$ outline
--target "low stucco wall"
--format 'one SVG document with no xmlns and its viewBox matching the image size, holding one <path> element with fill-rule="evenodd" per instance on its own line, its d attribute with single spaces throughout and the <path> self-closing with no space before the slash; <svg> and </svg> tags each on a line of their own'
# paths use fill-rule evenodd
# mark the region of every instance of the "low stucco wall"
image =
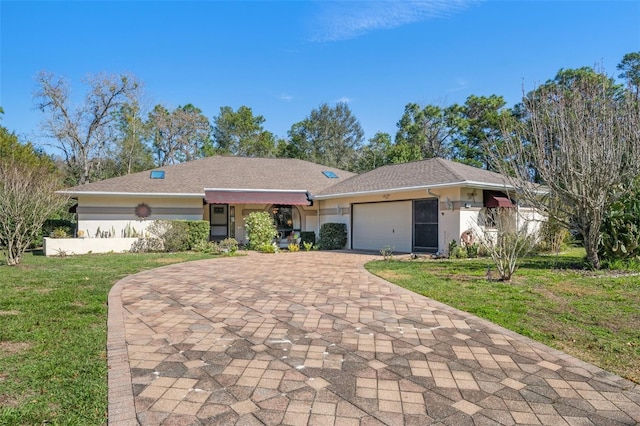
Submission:
<svg viewBox="0 0 640 426">
<path fill-rule="evenodd" d="M 68 255 L 75 255 L 93 253 L 126 252 L 130 251 L 131 247 L 139 238 L 68 238 L 60 239 L 44 237 L 43 247 L 45 256 L 55 256 L 63 254 Z"/>
</svg>

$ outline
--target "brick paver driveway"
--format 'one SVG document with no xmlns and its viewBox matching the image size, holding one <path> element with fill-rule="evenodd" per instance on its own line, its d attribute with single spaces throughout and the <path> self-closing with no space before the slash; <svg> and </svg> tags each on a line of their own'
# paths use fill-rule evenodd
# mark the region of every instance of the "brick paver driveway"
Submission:
<svg viewBox="0 0 640 426">
<path fill-rule="evenodd" d="M 373 256 L 348 253 L 300 252 L 215 259 L 175 265 L 131 276 L 116 284 L 109 298 L 109 423 L 118 425 L 135 424 L 149 425 L 252 424 L 384 425 L 468 424 L 627 425 L 640 423 L 640 388 L 634 384 L 485 321 L 397 287 L 367 273 L 361 265 Z"/>
</svg>

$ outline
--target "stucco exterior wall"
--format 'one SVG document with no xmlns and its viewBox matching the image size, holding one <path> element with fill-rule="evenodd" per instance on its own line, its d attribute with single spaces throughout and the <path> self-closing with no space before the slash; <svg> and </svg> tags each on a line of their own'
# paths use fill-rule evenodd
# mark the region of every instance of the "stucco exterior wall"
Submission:
<svg viewBox="0 0 640 426">
<path fill-rule="evenodd" d="M 458 187 L 452 188 L 440 188 L 429 191 L 425 189 L 399 192 L 392 192 L 358 196 L 352 196 L 322 200 L 315 202 L 319 205 L 320 217 L 320 224 L 331 222 L 343 223 L 347 224 L 348 232 L 348 240 L 347 247 L 352 248 L 351 216 L 353 204 L 401 201 L 439 198 L 438 234 L 439 250 L 444 250 L 451 239 L 459 240 L 461 231 L 460 207 L 463 203 L 462 196 L 462 189 Z M 411 245 L 411 241 L 408 241 L 407 245 Z M 481 194 L 482 190 L 476 190 Z"/>
<path fill-rule="evenodd" d="M 107 232 L 116 237 L 124 237 L 129 229 L 134 229 L 139 235 L 144 235 L 149 224 L 156 220 L 169 220 L 173 219 L 194 220 L 202 220 L 204 212 L 202 198 L 138 197 L 128 197 L 84 195 L 79 195 L 77 211 L 78 219 L 78 233 L 90 238 L 95 238 L 98 231 Z M 151 215 L 143 220 L 135 215 L 135 207 L 143 203 L 148 205 L 151 209 Z"/>
<path fill-rule="evenodd" d="M 113 252 L 117 253 L 130 251 L 131 247 L 139 238 L 91 238 L 57 239 L 45 237 L 43 241 L 44 256 L 75 255 L 94 253 L 108 253 Z"/>
</svg>

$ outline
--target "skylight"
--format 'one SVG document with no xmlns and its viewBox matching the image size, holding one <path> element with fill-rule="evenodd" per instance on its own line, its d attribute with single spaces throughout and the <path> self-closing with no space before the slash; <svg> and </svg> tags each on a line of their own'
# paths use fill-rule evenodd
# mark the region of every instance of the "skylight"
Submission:
<svg viewBox="0 0 640 426">
<path fill-rule="evenodd" d="M 328 178 L 338 178 L 338 176 L 332 171 L 323 171 L 322 173 Z"/>
<path fill-rule="evenodd" d="M 154 170 L 150 172 L 150 178 L 153 179 L 164 179 L 165 177 L 165 171 L 163 170 Z"/>
</svg>

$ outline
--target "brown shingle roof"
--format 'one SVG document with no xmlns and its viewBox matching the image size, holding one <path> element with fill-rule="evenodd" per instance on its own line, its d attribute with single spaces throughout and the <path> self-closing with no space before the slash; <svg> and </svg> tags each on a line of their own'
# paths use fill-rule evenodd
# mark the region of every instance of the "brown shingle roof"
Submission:
<svg viewBox="0 0 640 426">
<path fill-rule="evenodd" d="M 434 158 L 420 161 L 384 166 L 362 174 L 354 176 L 315 194 L 320 197 L 347 194 L 361 193 L 422 187 L 453 184 L 483 184 L 488 186 L 507 185 L 506 178 L 497 173 L 439 158 Z"/>
<path fill-rule="evenodd" d="M 204 195 L 204 188 L 249 189 L 292 190 L 307 190 L 313 194 L 353 176 L 353 173 L 297 159 L 233 157 L 214 156 L 188 162 L 155 169 L 165 171 L 165 179 L 150 179 L 150 171 L 142 172 L 86 184 L 67 189 L 65 192 L 73 194 L 94 192 L 113 193 L 178 194 L 195 194 Z M 334 171 L 338 178 L 327 178 L 322 171 Z"/>
</svg>

